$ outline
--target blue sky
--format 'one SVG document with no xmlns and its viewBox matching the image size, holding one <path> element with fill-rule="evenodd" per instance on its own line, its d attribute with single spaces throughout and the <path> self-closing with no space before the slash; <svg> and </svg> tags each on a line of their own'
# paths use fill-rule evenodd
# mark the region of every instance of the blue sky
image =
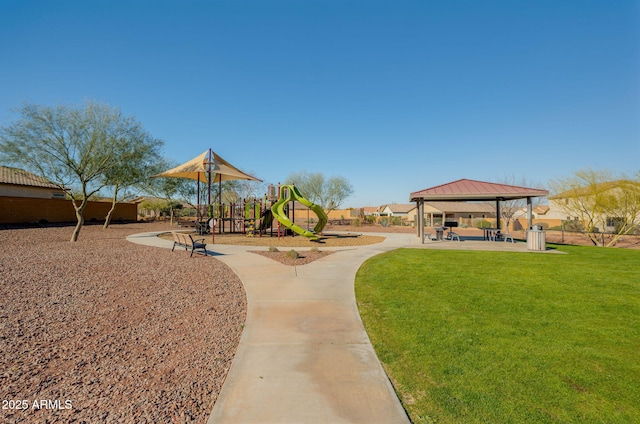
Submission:
<svg viewBox="0 0 640 424">
<path fill-rule="evenodd" d="M 85 100 L 101 101 L 137 118 L 151 134 L 165 141 L 164 155 L 178 162 L 186 161 L 210 147 L 238 167 L 274 184 L 285 179 L 292 172 L 305 171 L 344 176 L 353 184 L 356 193 L 344 205 L 355 207 L 407 201 L 411 192 L 462 178 L 490 181 L 521 180 L 542 184 L 588 167 L 630 173 L 640 171 L 640 1 L 606 1 L 431 1 L 391 0 L 65 1 L 0 0 L 0 126 L 16 119 L 10 110 L 24 103 L 81 105 Z"/>
</svg>

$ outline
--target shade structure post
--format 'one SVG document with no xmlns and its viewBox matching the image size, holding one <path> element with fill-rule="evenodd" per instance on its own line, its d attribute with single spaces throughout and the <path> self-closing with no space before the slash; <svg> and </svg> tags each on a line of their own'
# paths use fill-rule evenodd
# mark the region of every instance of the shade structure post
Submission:
<svg viewBox="0 0 640 424">
<path fill-rule="evenodd" d="M 208 151 L 206 168 L 208 187 L 208 196 L 207 201 L 208 205 L 211 205 L 211 177 L 212 151 L 210 148 Z"/>
</svg>

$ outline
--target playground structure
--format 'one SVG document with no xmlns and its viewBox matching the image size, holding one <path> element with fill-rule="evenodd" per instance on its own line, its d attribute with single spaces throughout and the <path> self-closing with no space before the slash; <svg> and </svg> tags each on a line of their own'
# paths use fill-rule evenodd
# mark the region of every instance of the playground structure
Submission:
<svg viewBox="0 0 640 424">
<path fill-rule="evenodd" d="M 195 223 L 196 229 L 200 234 L 211 232 L 213 242 L 215 234 L 240 233 L 251 237 L 256 235 L 261 236 L 265 235 L 281 237 L 298 234 L 315 241 L 319 239 L 318 235 L 329 221 L 322 207 L 306 199 L 294 185 L 281 185 L 277 187 L 270 185 L 267 195 L 260 199 L 254 198 L 246 199 L 233 203 L 216 203 L 208 205 L 198 205 L 198 217 Z M 310 216 L 310 212 L 314 213 L 317 218 L 314 228 L 310 228 L 311 223 L 316 220 Z M 298 207 L 298 216 L 296 219 L 296 203 Z M 307 215 L 305 220 L 303 215 L 306 208 Z M 307 229 L 302 228 L 306 225 Z"/>
<path fill-rule="evenodd" d="M 272 213 L 281 224 L 293 231 L 312 240 L 318 240 L 318 235 L 327 223 L 328 219 L 322 207 L 311 202 L 302 196 L 297 188 L 293 185 L 283 185 L 279 187 L 279 199 L 272 205 L 271 209 Z M 318 218 L 318 222 L 315 226 L 313 232 L 309 230 L 305 230 L 293 222 L 288 216 L 285 210 L 285 206 L 290 202 L 297 201 L 305 206 L 310 210 L 316 214 Z"/>
<path fill-rule="evenodd" d="M 318 235 L 327 223 L 327 217 L 322 208 L 303 197 L 294 185 L 278 185 L 278 196 L 274 186 L 270 184 L 268 193 L 262 200 L 254 199 L 245 199 L 241 202 L 225 204 L 222 201 L 222 182 L 238 180 L 262 181 L 257 178 L 241 171 L 226 161 L 210 148 L 203 153 L 187 162 L 152 177 L 157 178 L 185 178 L 197 181 L 196 230 L 201 234 L 211 232 L 213 243 L 216 230 L 221 234 L 227 231 L 231 233 L 242 233 L 253 236 L 256 232 L 263 236 L 268 229 L 273 237 L 273 216 L 277 221 L 277 237 L 285 236 L 288 231 L 299 234 L 313 240 L 318 240 Z M 309 229 L 305 230 L 295 223 L 295 202 L 302 204 L 317 215 L 318 221 L 313 231 Z M 213 183 L 218 183 L 217 201 L 212 202 L 211 193 Z M 206 183 L 206 203 L 201 202 L 201 183 Z M 294 207 L 289 209 L 289 203 Z M 311 219 L 307 219 L 308 225 Z M 269 200 L 271 205 L 267 206 Z"/>
</svg>

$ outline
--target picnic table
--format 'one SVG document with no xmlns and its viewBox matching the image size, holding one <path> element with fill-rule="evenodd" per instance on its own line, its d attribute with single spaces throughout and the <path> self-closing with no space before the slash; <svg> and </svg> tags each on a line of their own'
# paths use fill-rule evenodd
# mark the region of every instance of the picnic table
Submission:
<svg viewBox="0 0 640 424">
<path fill-rule="evenodd" d="M 484 240 L 495 241 L 500 230 L 497 228 L 483 228 L 484 232 L 483 237 Z"/>
</svg>

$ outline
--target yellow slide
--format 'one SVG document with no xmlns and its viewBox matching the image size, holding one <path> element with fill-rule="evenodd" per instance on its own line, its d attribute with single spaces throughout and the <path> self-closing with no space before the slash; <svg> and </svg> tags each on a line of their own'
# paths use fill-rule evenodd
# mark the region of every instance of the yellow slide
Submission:
<svg viewBox="0 0 640 424">
<path fill-rule="evenodd" d="M 292 185 L 280 185 L 279 198 L 271 208 L 273 216 L 284 226 L 301 235 L 313 240 L 318 240 L 319 236 L 316 234 L 320 233 L 327 223 L 328 218 L 322 207 L 311 202 L 302 196 L 296 187 Z M 318 218 L 318 222 L 312 231 L 305 230 L 292 222 L 287 216 L 284 210 L 285 206 L 292 201 L 297 201 L 307 207 L 316 214 Z"/>
</svg>

